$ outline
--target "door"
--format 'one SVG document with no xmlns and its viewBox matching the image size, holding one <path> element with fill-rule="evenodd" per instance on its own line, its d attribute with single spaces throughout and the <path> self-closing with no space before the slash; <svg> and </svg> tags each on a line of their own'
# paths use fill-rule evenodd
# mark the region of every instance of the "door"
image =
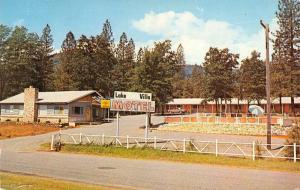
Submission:
<svg viewBox="0 0 300 190">
<path fill-rule="evenodd" d="M 89 107 L 85 107 L 84 110 L 84 121 L 90 121 L 91 117 L 91 111 Z"/>
</svg>

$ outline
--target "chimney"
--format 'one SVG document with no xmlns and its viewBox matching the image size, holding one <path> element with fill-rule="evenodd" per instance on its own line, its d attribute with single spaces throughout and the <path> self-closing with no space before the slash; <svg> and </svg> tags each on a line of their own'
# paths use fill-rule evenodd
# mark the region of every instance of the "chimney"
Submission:
<svg viewBox="0 0 300 190">
<path fill-rule="evenodd" d="M 34 88 L 31 85 L 29 88 L 25 88 L 24 93 L 24 122 L 27 122 L 32 123 L 37 121 L 37 110 L 38 112 L 36 101 L 37 103 L 38 95 L 38 89 Z"/>
</svg>

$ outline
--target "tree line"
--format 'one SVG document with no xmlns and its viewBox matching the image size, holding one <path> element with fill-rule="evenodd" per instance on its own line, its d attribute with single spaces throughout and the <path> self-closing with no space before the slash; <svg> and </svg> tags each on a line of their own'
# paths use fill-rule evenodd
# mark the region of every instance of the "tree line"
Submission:
<svg viewBox="0 0 300 190">
<path fill-rule="evenodd" d="M 259 103 L 266 96 L 265 83 L 265 66 L 260 53 L 254 50 L 248 57 L 240 61 L 238 54 L 233 53 L 227 48 L 210 47 L 202 64 L 194 66 L 191 75 L 187 75 L 185 71 L 186 64 L 183 45 L 179 45 L 176 50 L 172 49 L 172 42 L 168 40 L 155 42 L 152 48 L 146 47 L 136 50 L 134 40 L 123 33 L 117 42 L 115 42 L 110 22 L 106 19 L 98 35 L 88 37 L 82 34 L 77 40 L 72 32 L 68 32 L 61 46 L 61 52 L 56 54 L 53 51 L 53 40 L 50 26 L 46 25 L 40 35 L 30 32 L 23 26 L 17 26 L 13 28 L 0 24 L 0 100 L 21 92 L 30 85 L 36 87 L 41 91 L 64 90 L 84 90 L 93 89 L 99 91 L 104 97 L 111 97 L 116 90 L 151 92 L 158 106 L 162 106 L 173 98 L 184 98 L 200 97 L 208 100 L 215 100 L 216 104 L 228 103 L 232 97 L 250 101 L 255 100 Z M 281 97 L 287 96 L 291 98 L 294 111 L 294 98 L 299 93 L 300 71 L 300 6 L 298 0 L 280 0 L 276 14 L 278 21 L 279 28 L 273 35 L 274 52 L 272 56 L 271 71 L 271 89 L 272 97 L 279 97 L 281 102 Z"/>
<path fill-rule="evenodd" d="M 261 99 L 266 98 L 266 92 L 265 85 L 266 77 L 265 64 L 261 57 L 260 53 L 254 50 L 250 55 L 239 63 L 239 54 L 230 53 L 228 49 L 210 48 L 205 57 L 203 64 L 194 66 L 192 73 L 189 77 L 182 78 L 181 82 L 175 81 L 176 96 L 181 97 L 202 97 L 208 100 L 215 100 L 216 104 L 222 104 L 222 101 L 226 102 L 233 98 L 238 98 L 238 100 L 246 100 L 250 102 L 254 100 L 259 104 Z M 292 111 L 295 115 L 295 109 L 294 98 L 300 95 L 300 2 L 296 0 L 280 0 L 276 14 L 279 29 L 272 34 L 273 50 L 271 65 L 271 96 L 274 98 L 279 98 L 280 105 L 282 105 L 282 97 L 291 97 Z M 262 41 L 261 43 L 266 43 Z"/>
</svg>

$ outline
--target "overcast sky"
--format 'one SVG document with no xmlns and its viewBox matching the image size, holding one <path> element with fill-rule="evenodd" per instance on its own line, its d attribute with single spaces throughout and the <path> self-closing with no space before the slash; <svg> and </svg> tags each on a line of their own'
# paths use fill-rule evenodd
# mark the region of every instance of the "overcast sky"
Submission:
<svg viewBox="0 0 300 190">
<path fill-rule="evenodd" d="M 121 32 L 126 32 L 129 38 L 133 38 L 137 47 L 147 46 L 151 47 L 154 41 L 168 39 L 172 40 L 175 49 L 180 42 L 184 47 L 187 63 L 192 64 L 201 64 L 205 54 L 210 46 L 222 48 L 228 47 L 234 53 L 239 53 L 241 58 L 247 57 L 252 50 L 257 50 L 264 55 L 264 34 L 258 20 L 262 19 L 270 24 L 272 30 L 276 29 L 275 13 L 277 8 L 277 0 L 147 0 L 39 0 L 0 0 L 0 23 L 11 26 L 22 25 L 26 26 L 31 32 L 36 32 L 41 33 L 44 26 L 48 23 L 51 27 L 54 40 L 54 49 L 59 50 L 62 42 L 67 32 L 71 30 L 77 39 L 82 33 L 88 36 L 99 34 L 105 19 L 109 19 L 111 23 L 114 35 L 115 42 L 118 42 Z"/>
</svg>

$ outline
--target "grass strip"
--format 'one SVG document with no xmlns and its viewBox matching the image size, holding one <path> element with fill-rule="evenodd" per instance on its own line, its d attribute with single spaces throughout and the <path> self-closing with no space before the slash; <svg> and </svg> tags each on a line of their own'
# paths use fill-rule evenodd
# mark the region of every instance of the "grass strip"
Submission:
<svg viewBox="0 0 300 190">
<path fill-rule="evenodd" d="M 240 158 L 236 157 L 220 156 L 216 157 L 215 155 L 209 154 L 188 153 L 165 151 L 158 150 L 151 148 L 139 148 L 135 147 L 127 149 L 122 147 L 109 146 L 89 145 L 72 145 L 68 144 L 61 147 L 61 152 L 70 153 L 88 154 L 93 155 L 112 157 L 117 157 L 134 159 L 157 160 L 180 162 L 190 163 L 207 164 L 227 166 L 249 168 L 263 170 L 285 171 L 292 172 L 300 172 L 300 162 L 294 163 L 291 161 L 276 159 L 257 159 L 254 161 L 249 158 Z M 50 145 L 48 144 L 41 145 L 43 150 L 49 150 Z"/>
<path fill-rule="evenodd" d="M 49 178 L 35 176 L 16 174 L 1 172 L 0 173 L 0 189 L 11 190 L 19 189 L 26 190 L 78 190 L 82 189 L 87 190 L 112 190 L 115 188 L 97 186 L 88 184 L 73 182 L 66 181 Z"/>
</svg>

